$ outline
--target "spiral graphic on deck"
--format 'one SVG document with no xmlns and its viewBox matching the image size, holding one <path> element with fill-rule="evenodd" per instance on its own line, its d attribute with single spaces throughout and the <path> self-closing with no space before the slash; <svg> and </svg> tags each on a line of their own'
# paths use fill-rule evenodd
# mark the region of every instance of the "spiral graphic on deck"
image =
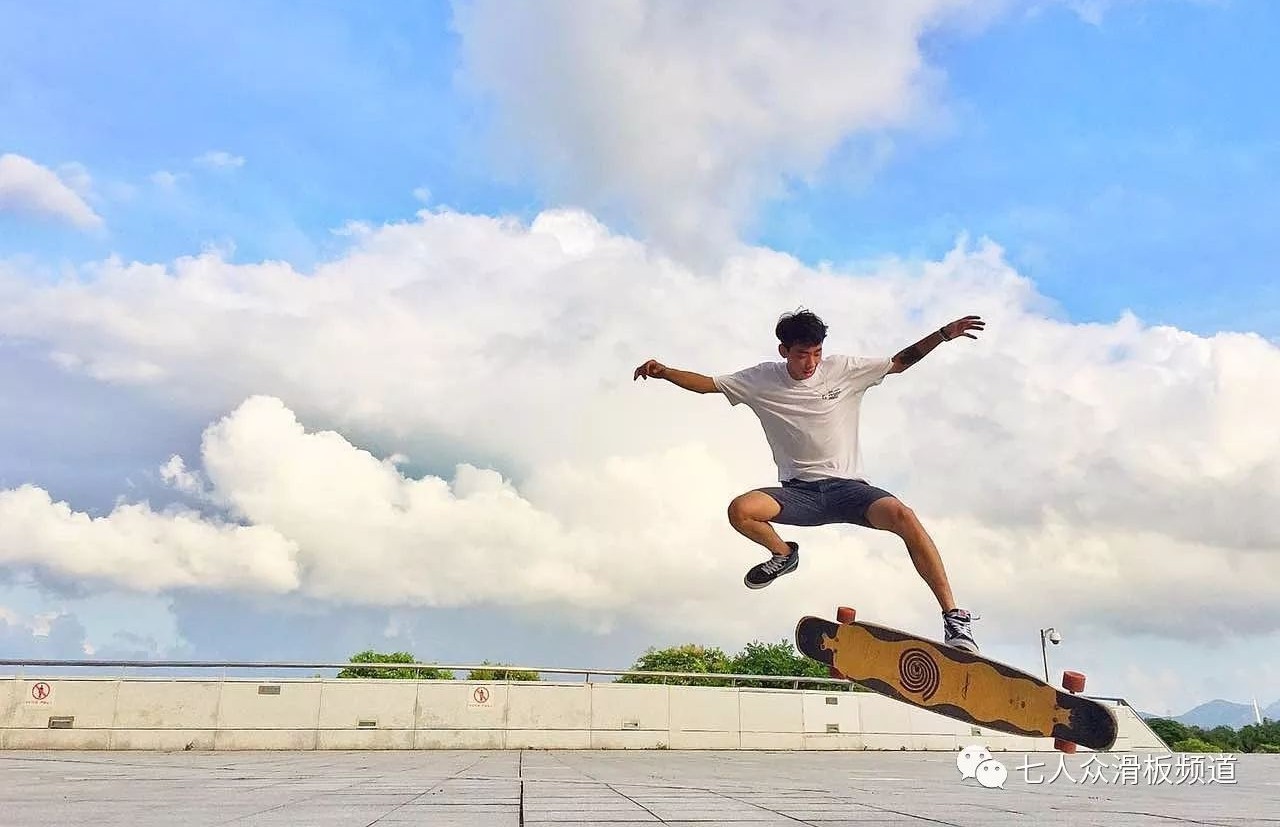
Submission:
<svg viewBox="0 0 1280 827">
<path fill-rule="evenodd" d="M 903 688 L 912 693 L 921 693 L 924 701 L 929 701 L 939 687 L 940 675 L 937 663 L 926 651 L 918 648 L 910 648 L 903 652 L 899 661 L 899 670 Z"/>
</svg>

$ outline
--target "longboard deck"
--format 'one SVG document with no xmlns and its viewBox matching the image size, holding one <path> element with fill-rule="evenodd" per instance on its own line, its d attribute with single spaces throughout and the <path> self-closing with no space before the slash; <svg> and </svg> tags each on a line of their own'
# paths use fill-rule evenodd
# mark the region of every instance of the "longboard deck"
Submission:
<svg viewBox="0 0 1280 827">
<path fill-rule="evenodd" d="M 807 615 L 796 624 L 796 646 L 802 654 L 835 668 L 846 678 L 883 695 L 960 721 L 1008 733 L 1033 737 L 1052 737 L 1094 750 L 1107 750 L 1116 742 L 1117 722 L 1113 713 L 1102 704 L 1055 688 L 1026 672 L 980 656 L 887 627 L 860 621 L 841 623 Z"/>
</svg>

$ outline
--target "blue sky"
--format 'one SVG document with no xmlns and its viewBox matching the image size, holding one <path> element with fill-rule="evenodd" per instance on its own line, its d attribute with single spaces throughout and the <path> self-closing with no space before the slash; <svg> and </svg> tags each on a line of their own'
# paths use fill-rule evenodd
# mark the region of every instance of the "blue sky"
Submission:
<svg viewBox="0 0 1280 827">
<path fill-rule="evenodd" d="M 156 472 L 173 453 L 198 463 L 202 430 L 253 393 L 280 394 L 310 429 L 331 428 L 377 455 L 424 445 L 405 473 L 447 475 L 456 461 L 536 470 L 562 424 L 514 374 L 440 391 L 427 335 L 474 311 L 475 335 L 502 338 L 528 309 L 502 305 L 512 295 L 533 306 L 558 288 L 521 292 L 545 259 L 469 226 L 476 248 L 456 248 L 424 222 L 422 238 L 445 249 L 491 293 L 450 293 L 458 307 L 432 303 L 367 269 L 370 303 L 351 302 L 351 319 L 301 313 L 296 328 L 266 332 L 258 352 L 222 341 L 218 311 L 255 292 L 234 274 L 183 296 L 159 289 L 149 305 L 122 279 L 64 316 L 44 305 L 38 287 L 108 258 L 168 264 L 212 246 L 234 264 L 283 259 L 304 272 L 349 254 L 345 224 L 411 222 L 424 206 L 529 220 L 548 207 L 576 206 L 645 241 L 653 200 L 590 200 L 627 177 L 578 182 L 594 163 L 653 163 L 642 150 L 681 131 L 645 110 L 626 124 L 586 80 L 621 76 L 645 94 L 646 66 L 614 65 L 573 39 L 583 33 L 613 36 L 606 19 L 568 27 L 549 10 L 507 42 L 473 21 L 474 47 L 511 76 L 530 65 L 491 50 L 543 39 L 568 68 L 512 87 L 536 112 L 510 113 L 511 97 L 481 96 L 468 82 L 463 34 L 449 2 L 0 3 L 0 155 L 21 156 L 79 189 L 104 226 L 94 232 L 8 205 L 0 174 L 0 285 L 18 306 L 47 313 L 34 323 L 0 311 L 0 497 L 26 483 L 97 517 L 120 501 L 183 502 Z M 961 236 L 992 238 L 1081 338 L 1126 312 L 1205 337 L 1228 330 L 1279 338 L 1280 111 L 1274 105 L 1280 6 L 1263 0 L 1022 3 L 971 32 L 943 26 L 919 43 L 936 81 L 922 120 L 847 134 L 810 180 L 755 208 L 740 237 L 813 264 L 943 258 Z M 227 589 L 135 591 L 0 565 L 0 606 L 22 621 L 64 611 L 57 640 L 87 635 L 100 652 L 169 651 L 208 657 L 342 657 L 392 628 L 387 647 L 417 645 L 454 659 L 474 650 L 465 636 L 488 607 L 389 610 L 294 595 L 275 604 Z M 1127 514 L 1097 542 L 1136 543 L 1124 531 L 1141 522 L 1183 541 L 1185 488 L 1152 486 L 1141 460 L 1172 458 L 1219 473 L 1220 497 L 1249 480 L 1239 513 L 1220 503 L 1212 517 L 1229 525 L 1260 525 L 1280 451 L 1232 390 L 1240 376 L 1270 377 L 1274 351 L 1248 351 L 1232 377 L 1203 368 L 1233 360 L 1144 339 L 1131 382 L 1170 404 L 1169 444 L 1130 446 L 1152 420 L 1122 399 L 1086 400 L 1074 432 L 1016 449 L 1034 469 L 1024 500 L 1065 489 L 1038 460 L 1058 456 L 1063 477 L 1095 469 L 1099 494 L 1177 511 Z M 1275 632 L 1262 620 L 1238 650 L 1202 641 L 1190 652 L 1176 636 L 1101 643 L 1087 658 L 1116 677 L 1132 667 L 1151 680 L 1150 704 L 1176 708 L 1226 689 L 1247 648 L 1280 652 Z M 620 265 L 607 255 L 601 266 L 618 279 L 594 294 L 569 271 L 570 292 L 524 344 L 555 350 L 558 323 L 576 312 L 625 329 L 643 317 L 654 342 L 605 341 L 610 358 L 629 360 L 635 347 L 685 348 L 699 307 L 743 308 L 742 296 L 707 297 L 668 283 L 669 307 L 616 309 L 634 277 L 661 281 L 663 271 Z M 570 629 L 554 614 L 505 605 L 491 609 L 523 629 L 491 657 L 613 667 L 655 639 L 642 618 L 603 637 Z M 1110 385 L 1106 368 L 1005 340 L 1009 360 L 1036 351 L 1015 381 L 1063 395 Z M 554 173 L 535 134 L 551 122 L 620 146 Z M 99 350 L 168 368 L 165 381 L 149 384 L 52 367 L 51 353 L 88 365 Z M 975 391 L 1018 424 L 1036 419 L 998 370 L 966 375 Z M 999 286 L 959 272 L 955 281 L 1005 311 L 1019 330 L 1056 336 Z M 599 378 L 581 409 L 612 410 L 646 428 L 658 415 Z M 186 313 L 209 340 L 194 356 L 159 333 Z M 927 495 L 939 469 L 890 464 L 884 474 Z M 413 244 L 390 240 L 387 271 L 432 267 Z M 1035 630 L 1002 638 L 992 651 L 1035 664 Z M 1250 666 L 1262 702 L 1280 697 L 1280 661 Z M 343 361 L 313 330 L 348 336 L 355 365 L 315 366 L 309 360 Z M 1183 652 L 1209 677 L 1187 689 L 1165 666 Z M 751 138 L 713 121 L 708 129 L 728 158 Z M 820 76 L 811 81 L 835 99 L 868 77 Z M 524 442 L 482 431 L 508 411 L 535 411 L 511 420 Z M 604 446 L 578 469 L 587 477 L 633 446 Z M 962 427 L 951 443 L 923 441 L 919 463 L 945 462 Z M 45 652 L 49 646 L 11 625 L 10 649 Z M 1138 605 L 1132 628 L 1159 632 L 1158 607 Z M 744 29 L 767 42 L 779 29 L 743 13 Z M 928 415 L 943 422 L 949 394 L 926 398 Z M 1015 513 L 1001 529 L 1023 541 L 1026 515 Z M 280 637 L 249 640 L 245 626 L 276 627 Z M 969 514 L 1003 516 L 1000 503 L 981 501 Z M 892 430 L 873 450 L 900 458 Z M 672 429 L 703 422 L 677 406 Z M 993 428 L 959 401 L 960 421 Z M 706 450 L 736 469 L 738 449 Z M 708 418 L 709 446 L 731 426 Z M 315 308 L 283 287 L 273 298 Z M 782 156 L 802 142 L 781 129 Z M 1135 343 L 1109 330 L 1108 348 Z M 564 191 L 588 193 L 584 202 L 562 202 Z M 998 485 L 1018 486 L 1020 466 Z M 431 418 L 438 407 L 462 423 Z"/>
<path fill-rule="evenodd" d="M 16 3 L 3 5 L 0 14 L 19 23 L 5 29 L 0 107 L 11 114 L 0 127 L 0 140 L 8 149 L 52 166 L 74 160 L 87 166 L 102 190 L 125 184 L 138 192 L 101 206 L 112 232 L 108 239 L 90 241 L 56 228 L 19 241 L 10 234 L 6 252 L 30 252 L 34 247 L 75 260 L 113 251 L 130 258 L 162 260 L 234 239 L 237 260 L 281 258 L 307 266 L 325 254 L 332 230 L 350 220 L 378 221 L 406 218 L 420 206 L 412 191 L 426 185 L 435 200 L 469 210 L 527 210 L 534 197 L 493 180 L 473 150 L 475 110 L 451 91 L 457 47 L 448 29 L 449 6 L 437 2 L 379 4 L 376 12 L 341 3 L 232 3 L 220 4 L 112 5 L 69 3 L 51 9 Z M 212 150 L 245 158 L 244 167 L 220 172 L 200 167 L 192 160 Z M 175 193 L 156 186 L 150 177 L 163 170 L 181 176 Z"/>
<path fill-rule="evenodd" d="M 1223 328 L 1280 333 L 1280 318 L 1261 296 L 1277 297 L 1274 263 L 1280 248 L 1273 218 L 1280 206 L 1280 108 L 1270 105 L 1277 62 L 1269 44 L 1280 25 L 1280 6 L 1262 2 L 1205 3 L 1117 3 L 1098 26 L 1081 20 L 1065 8 L 1005 21 L 976 39 L 928 41 L 929 50 L 944 69 L 953 124 L 943 135 L 903 136 L 890 164 L 861 190 L 826 187 L 771 211 L 761 235 L 777 246 L 835 260 L 909 249 L 935 255 L 949 247 L 958 233 L 987 234 L 1006 248 L 1018 267 L 1077 320 L 1109 320 L 1128 307 L 1149 322 L 1173 324 L 1204 333 Z"/>
<path fill-rule="evenodd" d="M 1280 235 L 1269 230 L 1280 199 L 1280 110 L 1267 104 L 1276 70 L 1270 35 L 1280 28 L 1280 8 L 1264 2 L 1114 4 L 1096 25 L 1059 6 L 1008 16 L 978 36 L 927 36 L 924 51 L 945 75 L 946 123 L 933 131 L 892 133 L 893 153 L 870 177 L 860 165 L 870 139 L 859 135 L 831 160 L 823 179 L 763 208 L 747 236 L 810 261 L 946 251 L 961 232 L 995 238 L 1024 273 L 1077 320 L 1110 320 L 1129 307 L 1145 320 L 1206 333 L 1225 328 L 1280 333 L 1273 273 Z M 546 204 L 532 180 L 495 163 L 484 102 L 454 87 L 459 50 L 447 3 L 377 5 L 260 3 L 134 5 L 4 3 L 3 33 L 0 145 L 52 167 L 74 160 L 87 166 L 102 196 L 109 237 L 88 239 L 59 227 L 38 228 L 1 218 L 0 252 L 86 260 L 111 252 L 147 260 L 171 259 L 207 244 L 234 245 L 236 259 L 284 258 L 306 267 L 335 249 L 330 230 L 349 220 L 377 222 L 404 218 L 420 206 L 412 191 L 425 186 L 432 202 L 470 211 L 528 216 Z M 247 159 L 239 170 L 208 170 L 192 160 L 213 149 Z M 160 170 L 180 175 L 176 192 L 166 192 L 149 179 Z M 135 188 L 128 200 L 111 199 L 112 185 Z"/>
</svg>

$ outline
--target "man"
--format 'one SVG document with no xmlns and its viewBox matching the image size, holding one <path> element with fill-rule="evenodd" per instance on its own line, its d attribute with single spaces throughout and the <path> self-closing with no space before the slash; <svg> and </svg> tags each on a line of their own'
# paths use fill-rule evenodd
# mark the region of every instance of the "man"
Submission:
<svg viewBox="0 0 1280 827">
<path fill-rule="evenodd" d="M 968 316 L 948 324 L 888 359 L 822 354 L 828 326 L 812 312 L 803 310 L 782 315 L 775 329 L 783 362 L 767 361 L 731 374 L 711 376 L 671 368 L 651 359 L 637 368 L 632 378 L 659 378 L 696 393 L 722 393 L 731 405 L 746 404 L 759 418 L 778 469 L 780 486 L 758 488 L 738 496 L 728 505 L 728 520 L 734 529 L 771 552 L 771 558 L 751 568 L 744 577 L 746 587 L 759 589 L 799 567 L 799 544 L 781 539 L 770 523 L 803 526 L 849 523 L 891 532 L 903 539 L 916 570 L 934 594 L 942 610 L 944 643 L 973 652 L 979 651 L 972 634 L 970 612 L 957 608 L 938 549 L 912 510 L 887 491 L 869 484 L 862 476 L 858 436 L 860 406 L 864 392 L 891 374 L 904 372 L 943 342 L 962 337 L 972 338 L 986 325 L 978 316 Z"/>
</svg>

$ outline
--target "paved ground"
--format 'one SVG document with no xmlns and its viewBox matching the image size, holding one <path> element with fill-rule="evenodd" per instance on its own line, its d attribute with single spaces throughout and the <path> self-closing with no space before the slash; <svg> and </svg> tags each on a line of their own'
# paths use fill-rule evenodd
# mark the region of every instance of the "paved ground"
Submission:
<svg viewBox="0 0 1280 827">
<path fill-rule="evenodd" d="M 1080 755 L 997 753 L 993 758 L 1008 774 L 999 788 L 1000 771 L 993 763 L 975 768 L 975 777 L 963 778 L 955 754 L 887 752 L 827 753 L 748 752 L 368 751 L 364 752 L 141 753 L 133 752 L 0 752 L 0 825 L 19 827 L 73 824 L 199 827 L 203 825 L 438 825 L 442 827 L 508 827 L 519 825 L 667 824 L 672 825 L 802 825 L 864 827 L 880 824 L 1013 825 L 1280 825 L 1280 755 L 1183 758 L 1164 755 Z"/>
</svg>

